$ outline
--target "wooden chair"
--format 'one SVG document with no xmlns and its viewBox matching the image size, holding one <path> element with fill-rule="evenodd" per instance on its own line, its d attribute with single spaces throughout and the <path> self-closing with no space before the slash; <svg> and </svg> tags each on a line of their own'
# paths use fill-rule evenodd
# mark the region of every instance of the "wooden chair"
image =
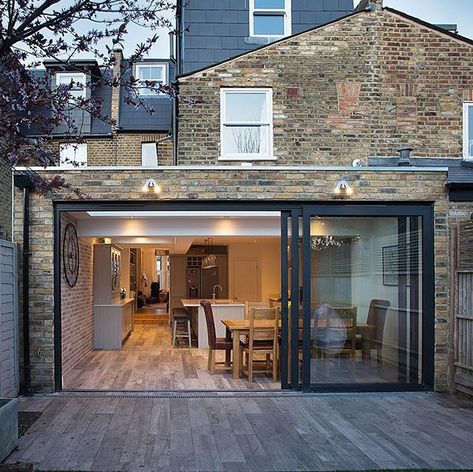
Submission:
<svg viewBox="0 0 473 472">
<path fill-rule="evenodd" d="M 388 310 L 391 304 L 388 300 L 376 299 L 372 299 L 369 307 L 367 321 L 367 327 L 358 327 L 357 345 L 357 349 L 361 349 L 363 359 L 371 359 L 371 350 L 376 348 L 377 354 L 377 360 L 378 366 L 382 366 L 382 351 L 384 335 L 384 329 Z"/>
<path fill-rule="evenodd" d="M 246 301 L 245 304 L 245 319 L 249 319 L 249 312 L 251 308 L 269 308 L 269 302 L 253 301 Z"/>
<path fill-rule="evenodd" d="M 208 362 L 208 370 L 214 375 L 217 365 L 222 365 L 226 366 L 222 370 L 231 370 L 231 352 L 233 348 L 233 343 L 231 339 L 223 338 L 217 338 L 215 328 L 214 318 L 211 303 L 207 300 L 201 300 L 200 305 L 203 307 L 205 315 L 207 328 L 209 349 Z M 216 350 L 225 350 L 225 362 L 216 362 Z"/>
<path fill-rule="evenodd" d="M 272 373 L 273 381 L 277 382 L 278 358 L 278 341 L 279 319 L 279 310 L 276 308 L 253 308 L 249 309 L 249 315 L 250 327 L 247 341 L 242 341 L 240 350 L 241 354 L 240 364 L 242 373 L 247 376 L 250 382 L 253 382 L 254 364 L 257 362 L 265 362 L 265 372 L 270 372 L 269 364 L 272 363 Z M 271 320 L 271 329 L 261 329 L 255 328 L 254 322 L 258 320 Z M 265 360 L 255 359 L 255 354 L 265 356 Z M 242 362 L 244 357 L 246 357 L 246 363 Z"/>
<path fill-rule="evenodd" d="M 317 352 L 321 354 L 321 358 L 347 356 L 354 360 L 356 359 L 356 341 L 357 307 L 335 308 L 325 304 L 320 307 L 324 307 L 325 312 L 323 316 L 325 323 L 321 320 L 317 320 L 319 324 L 315 338 Z"/>
</svg>

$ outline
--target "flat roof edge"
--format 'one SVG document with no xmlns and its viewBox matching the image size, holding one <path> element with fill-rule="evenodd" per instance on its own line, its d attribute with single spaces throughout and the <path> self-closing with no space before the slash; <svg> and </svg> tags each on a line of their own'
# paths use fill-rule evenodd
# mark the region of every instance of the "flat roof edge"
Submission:
<svg viewBox="0 0 473 472">
<path fill-rule="evenodd" d="M 190 165 L 147 167 L 137 166 L 87 166 L 76 168 L 54 166 L 46 167 L 18 167 L 14 170 L 21 172 L 26 172 L 30 171 L 39 172 L 56 172 L 61 173 L 99 171 L 111 171 L 115 172 L 122 171 L 141 171 L 146 172 L 169 171 L 192 171 L 196 170 L 211 171 L 269 171 L 331 171 L 360 173 L 367 172 L 395 172 L 404 173 L 408 172 L 425 173 L 448 173 L 448 167 L 385 166 L 371 167 L 333 166 L 266 166 L 262 165 L 254 166 Z"/>
</svg>

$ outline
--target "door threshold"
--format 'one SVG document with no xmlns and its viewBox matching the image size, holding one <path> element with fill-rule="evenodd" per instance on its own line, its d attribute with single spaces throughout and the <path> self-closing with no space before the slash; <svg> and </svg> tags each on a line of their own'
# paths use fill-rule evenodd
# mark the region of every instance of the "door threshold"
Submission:
<svg viewBox="0 0 473 472">
<path fill-rule="evenodd" d="M 58 392 L 39 394 L 34 396 L 48 397 L 91 398 L 159 398 L 165 399 L 168 398 L 276 398 L 299 397 L 369 396 L 387 395 L 392 396 L 419 395 L 423 396 L 432 394 L 432 392 L 419 391 L 403 392 L 399 391 L 371 392 L 329 392 L 301 391 L 276 389 L 234 390 L 132 390 L 78 389 L 64 389 Z"/>
</svg>

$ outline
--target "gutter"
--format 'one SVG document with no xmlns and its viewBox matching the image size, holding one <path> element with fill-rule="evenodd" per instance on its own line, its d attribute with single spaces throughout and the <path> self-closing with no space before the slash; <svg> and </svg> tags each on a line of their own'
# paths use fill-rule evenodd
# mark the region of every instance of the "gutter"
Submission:
<svg viewBox="0 0 473 472">
<path fill-rule="evenodd" d="M 23 321 L 22 325 L 23 331 L 23 356 L 24 382 L 22 390 L 23 394 L 27 395 L 31 394 L 31 371 L 30 348 L 30 329 L 29 296 L 29 280 L 30 258 L 31 254 L 30 249 L 30 233 L 29 229 L 30 223 L 29 215 L 30 199 L 30 190 L 34 187 L 31 178 L 26 174 L 14 175 L 14 185 L 23 191 L 23 241 L 22 262 L 23 266 L 22 277 L 22 295 Z"/>
</svg>

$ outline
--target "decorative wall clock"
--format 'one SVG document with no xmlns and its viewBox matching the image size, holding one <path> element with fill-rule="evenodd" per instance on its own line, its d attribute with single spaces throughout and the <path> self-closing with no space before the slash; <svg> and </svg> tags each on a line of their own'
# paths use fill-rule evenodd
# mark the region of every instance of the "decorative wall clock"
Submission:
<svg viewBox="0 0 473 472">
<path fill-rule="evenodd" d="M 76 285 L 79 273 L 79 242 L 76 229 L 73 224 L 70 223 L 66 225 L 63 238 L 63 265 L 66 282 L 70 287 L 74 287 Z"/>
</svg>

